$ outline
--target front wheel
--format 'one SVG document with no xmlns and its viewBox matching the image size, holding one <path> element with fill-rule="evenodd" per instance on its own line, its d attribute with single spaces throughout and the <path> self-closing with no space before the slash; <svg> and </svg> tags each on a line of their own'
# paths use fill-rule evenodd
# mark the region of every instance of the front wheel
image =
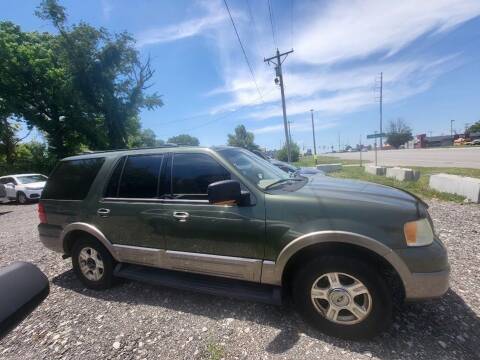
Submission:
<svg viewBox="0 0 480 360">
<path fill-rule="evenodd" d="M 298 270 L 294 277 L 293 292 L 293 297 L 298 310 L 308 322 L 326 334 L 340 338 L 357 340 L 371 338 L 387 328 L 391 321 L 393 309 L 392 304 L 392 296 L 384 280 L 378 271 L 367 263 L 358 259 L 339 256 L 327 256 L 315 259 Z"/>
<path fill-rule="evenodd" d="M 87 238 L 76 241 L 72 251 L 72 263 L 73 269 L 77 276 L 84 285 L 90 289 L 99 290 L 110 288 L 113 284 L 113 275 L 114 261 L 112 257 L 102 244 L 95 240 Z"/>
<path fill-rule="evenodd" d="M 18 203 L 23 205 L 27 203 L 28 202 L 28 198 L 27 197 L 23 192 L 19 192 L 17 195 L 17 201 Z"/>
</svg>

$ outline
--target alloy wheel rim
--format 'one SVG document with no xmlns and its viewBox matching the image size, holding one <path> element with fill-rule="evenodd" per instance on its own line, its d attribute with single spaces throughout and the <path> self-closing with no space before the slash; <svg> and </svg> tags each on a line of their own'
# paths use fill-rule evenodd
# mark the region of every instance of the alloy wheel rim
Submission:
<svg viewBox="0 0 480 360">
<path fill-rule="evenodd" d="M 349 325 L 360 323 L 367 318 L 372 309 L 372 297 L 367 287 L 359 280 L 353 276 L 345 273 L 335 272 L 331 272 L 322 275 L 314 281 L 311 290 L 311 300 L 316 310 L 326 319 L 336 324 Z"/>
<path fill-rule="evenodd" d="M 93 281 L 99 281 L 103 277 L 104 273 L 104 264 L 100 253 L 96 250 L 91 247 L 84 247 L 80 252 L 78 258 L 79 262 L 79 266 L 82 273 L 88 280 Z"/>
</svg>

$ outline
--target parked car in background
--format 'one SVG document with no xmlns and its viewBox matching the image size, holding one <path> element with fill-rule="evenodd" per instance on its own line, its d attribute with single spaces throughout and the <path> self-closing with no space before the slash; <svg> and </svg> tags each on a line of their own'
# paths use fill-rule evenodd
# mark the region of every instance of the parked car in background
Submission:
<svg viewBox="0 0 480 360">
<path fill-rule="evenodd" d="M 3 203 L 8 202 L 8 199 L 6 195 L 6 191 L 5 187 L 1 182 L 0 185 L 0 204 Z"/>
<path fill-rule="evenodd" d="M 14 200 L 21 204 L 24 204 L 30 201 L 38 200 L 40 197 L 48 177 L 41 174 L 17 174 L 15 175 L 9 175 L 0 177 L 0 183 L 4 185 L 7 199 L 10 200 Z"/>
<path fill-rule="evenodd" d="M 268 156 L 263 152 L 256 150 L 251 151 L 256 155 L 268 161 L 275 166 L 288 173 L 292 176 L 296 176 L 299 175 L 303 176 L 324 175 L 322 171 L 312 167 L 297 167 L 294 165 L 278 160 L 272 158 Z"/>
</svg>

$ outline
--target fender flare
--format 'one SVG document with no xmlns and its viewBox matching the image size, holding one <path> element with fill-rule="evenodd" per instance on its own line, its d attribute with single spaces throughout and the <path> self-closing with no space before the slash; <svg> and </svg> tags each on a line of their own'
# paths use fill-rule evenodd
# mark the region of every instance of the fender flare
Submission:
<svg viewBox="0 0 480 360">
<path fill-rule="evenodd" d="M 289 260 L 299 251 L 311 245 L 326 243 L 335 243 L 350 244 L 358 246 L 375 253 L 387 261 L 393 267 L 400 277 L 405 288 L 406 288 L 412 275 L 407 266 L 399 256 L 390 248 L 384 244 L 370 237 L 361 234 L 344 231 L 318 231 L 305 234 L 288 243 L 280 252 L 275 262 L 269 261 L 264 261 L 262 272 L 262 283 L 277 285 L 282 285 L 283 272 Z"/>
<path fill-rule="evenodd" d="M 75 222 L 67 225 L 62 231 L 60 238 L 63 247 L 65 250 L 65 240 L 69 234 L 73 231 L 83 231 L 90 234 L 94 237 L 101 243 L 105 246 L 115 260 L 119 261 L 112 243 L 111 243 L 99 229 L 92 225 L 86 223 L 80 222 Z"/>
</svg>

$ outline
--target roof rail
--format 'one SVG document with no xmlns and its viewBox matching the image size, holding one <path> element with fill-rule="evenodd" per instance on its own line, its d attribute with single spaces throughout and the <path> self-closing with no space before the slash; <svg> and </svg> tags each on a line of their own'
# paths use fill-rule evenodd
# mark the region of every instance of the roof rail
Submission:
<svg viewBox="0 0 480 360">
<path fill-rule="evenodd" d="M 146 147 L 127 148 L 121 149 L 102 150 L 96 151 L 90 151 L 90 150 L 82 152 L 78 155 L 91 154 L 105 153 L 112 152 L 124 151 L 135 150 L 143 150 L 150 149 L 165 148 L 176 147 L 180 146 L 178 144 L 170 143 L 166 143 L 158 146 Z"/>
</svg>

